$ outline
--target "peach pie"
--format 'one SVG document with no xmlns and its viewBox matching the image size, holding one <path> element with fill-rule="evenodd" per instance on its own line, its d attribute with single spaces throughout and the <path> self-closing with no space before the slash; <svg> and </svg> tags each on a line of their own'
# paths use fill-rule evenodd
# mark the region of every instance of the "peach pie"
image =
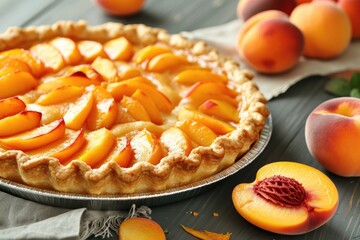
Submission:
<svg viewBox="0 0 360 240">
<path fill-rule="evenodd" d="M 203 42 L 189 40 L 179 35 L 172 35 L 163 30 L 140 25 L 124 25 L 116 23 L 108 23 L 97 26 L 89 26 L 85 21 L 73 22 L 62 21 L 49 26 L 21 28 L 9 28 L 0 38 L 0 177 L 42 189 L 52 189 L 60 192 L 94 194 L 124 194 L 165 190 L 200 180 L 215 174 L 233 164 L 240 156 L 244 155 L 258 138 L 268 115 L 265 98 L 251 79 L 251 73 L 240 68 L 235 61 L 222 57 Z"/>
</svg>

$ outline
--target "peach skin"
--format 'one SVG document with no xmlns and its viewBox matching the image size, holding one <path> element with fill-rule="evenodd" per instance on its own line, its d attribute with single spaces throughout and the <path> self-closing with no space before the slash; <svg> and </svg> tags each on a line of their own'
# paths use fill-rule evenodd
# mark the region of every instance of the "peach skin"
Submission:
<svg viewBox="0 0 360 240">
<path fill-rule="evenodd" d="M 132 218 L 128 219 L 121 223 L 119 231 L 119 240 L 139 240 L 137 239 L 146 240 L 165 240 L 166 238 L 164 233 L 160 225 L 156 222 L 152 220 L 144 218 L 136 217 L 138 218 Z"/>
<path fill-rule="evenodd" d="M 352 37 L 353 39 L 360 38 L 360 19 L 359 15 L 360 11 L 360 1 L 356 0 L 339 0 L 338 3 L 338 4 L 347 14 L 351 21 L 352 29 Z"/>
<path fill-rule="evenodd" d="M 259 169 L 254 182 L 240 184 L 235 187 L 232 194 L 232 200 L 236 209 L 246 220 L 260 228 L 274 233 L 291 235 L 302 234 L 314 230 L 329 221 L 335 213 L 339 202 L 337 189 L 333 182 L 324 174 L 315 168 L 300 163 L 288 162 L 274 162 L 266 165 Z"/>
<path fill-rule="evenodd" d="M 314 158 L 318 160 L 325 168 L 334 173 L 341 176 L 360 176 L 360 164 L 359 160 L 360 152 L 359 148 L 360 130 L 360 99 L 349 97 L 342 97 L 325 101 L 313 110 L 308 117 L 305 127 L 305 133 L 306 143 L 310 152 Z"/>
</svg>

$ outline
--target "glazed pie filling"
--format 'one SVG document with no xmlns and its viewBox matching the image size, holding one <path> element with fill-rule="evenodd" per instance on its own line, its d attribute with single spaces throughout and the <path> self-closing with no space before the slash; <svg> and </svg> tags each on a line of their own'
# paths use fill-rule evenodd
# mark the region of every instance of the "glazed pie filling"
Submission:
<svg viewBox="0 0 360 240">
<path fill-rule="evenodd" d="M 245 154 L 257 139 L 268 114 L 265 99 L 251 80 L 251 74 L 239 68 L 237 64 L 220 56 L 201 42 L 192 42 L 178 35 L 170 35 L 162 30 L 149 28 L 142 25 L 123 25 L 111 23 L 95 27 L 89 26 L 85 23 L 61 22 L 54 25 L 40 28 L 16 29 L 21 36 L 30 35 L 27 41 L 8 47 L 5 36 L 10 33 L 17 38 L 13 30 L 2 35 L 0 61 L 0 177 L 37 187 L 65 192 L 100 194 L 112 194 L 156 191 L 163 190 L 193 182 L 212 175 L 233 164 L 237 158 Z"/>
</svg>

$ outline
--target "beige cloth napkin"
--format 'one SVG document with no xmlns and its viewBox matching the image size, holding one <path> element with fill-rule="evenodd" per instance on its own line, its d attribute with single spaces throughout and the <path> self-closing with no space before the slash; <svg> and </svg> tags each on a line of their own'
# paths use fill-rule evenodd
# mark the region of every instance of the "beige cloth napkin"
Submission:
<svg viewBox="0 0 360 240">
<path fill-rule="evenodd" d="M 318 60 L 302 58 L 300 62 L 296 67 L 285 73 L 274 75 L 267 75 L 255 73 L 255 77 L 254 81 L 258 84 L 265 97 L 269 100 L 288 90 L 289 87 L 308 76 L 315 75 L 327 75 L 350 69 L 360 69 L 360 41 L 353 41 L 344 54 L 337 58 L 330 60 Z M 226 24 L 218 26 L 201 29 L 190 32 L 185 32 L 183 33 L 186 37 L 203 40 L 215 47 L 223 54 L 232 57 L 241 62 L 242 66 L 251 69 L 246 64 L 241 61 L 236 50 L 236 36 L 243 23 L 242 19 L 237 19 Z"/>
</svg>

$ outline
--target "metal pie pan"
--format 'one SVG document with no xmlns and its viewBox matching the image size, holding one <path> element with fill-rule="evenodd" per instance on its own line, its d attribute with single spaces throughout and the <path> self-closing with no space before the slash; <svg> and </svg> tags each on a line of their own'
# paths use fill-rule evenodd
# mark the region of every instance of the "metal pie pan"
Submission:
<svg viewBox="0 0 360 240">
<path fill-rule="evenodd" d="M 179 187 L 157 192 L 117 195 L 91 195 L 64 193 L 48 190 L 44 190 L 28 186 L 4 179 L 0 178 L 0 189 L 13 195 L 40 203 L 58 207 L 73 208 L 78 208 L 85 207 L 89 209 L 104 210 L 110 210 L 129 209 L 132 204 L 152 206 L 158 206 L 192 197 L 204 191 L 216 183 L 230 176 L 244 168 L 258 157 L 265 148 L 269 141 L 272 133 L 272 118 L 270 114 L 258 140 L 246 154 L 229 167 L 214 175 L 199 181 Z"/>
</svg>

